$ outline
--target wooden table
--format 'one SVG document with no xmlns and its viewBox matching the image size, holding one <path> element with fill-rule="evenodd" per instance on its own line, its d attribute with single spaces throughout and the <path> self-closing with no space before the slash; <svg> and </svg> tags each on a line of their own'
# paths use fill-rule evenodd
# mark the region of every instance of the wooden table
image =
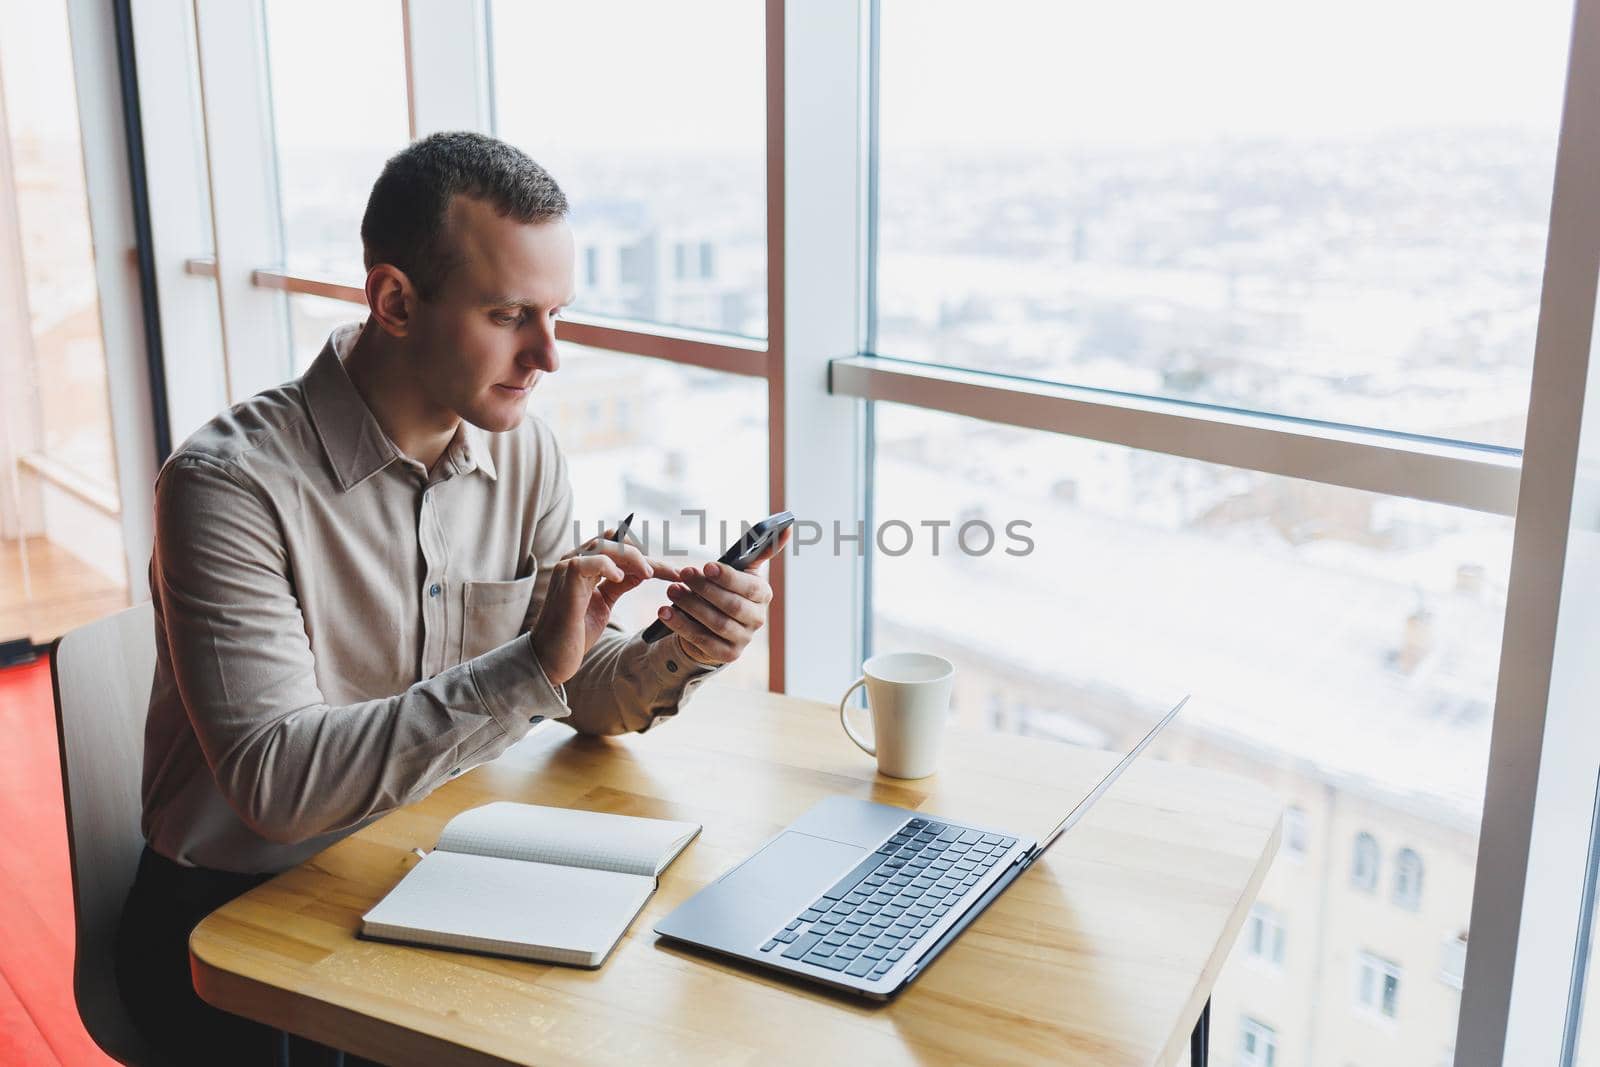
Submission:
<svg viewBox="0 0 1600 1067">
<path fill-rule="evenodd" d="M 654 923 L 824 797 L 840 793 L 1041 836 L 1117 759 L 1114 754 L 1013 737 L 953 730 L 939 775 L 913 782 L 884 778 L 841 732 L 834 709 L 824 704 L 711 684 L 676 719 L 645 735 L 592 740 L 556 724 L 536 730 L 506 754 L 380 820 L 210 915 L 190 937 L 193 976 L 201 997 L 219 1007 L 377 1060 L 397 1064 L 685 1064 L 1062 1062 L 1081 1064 L 1169 1064 L 1180 1061 L 1278 845 L 1280 804 L 1262 786 L 1223 774 L 1141 758 L 1086 818 L 1013 885 L 895 1001 L 880 1005 L 667 944 L 651 931 Z M 445 821 L 463 809 L 501 799 L 701 822 L 704 832 L 663 875 L 659 890 L 603 968 L 591 971 L 358 940 L 359 919 L 417 861 L 410 848 L 432 848 Z"/>
</svg>

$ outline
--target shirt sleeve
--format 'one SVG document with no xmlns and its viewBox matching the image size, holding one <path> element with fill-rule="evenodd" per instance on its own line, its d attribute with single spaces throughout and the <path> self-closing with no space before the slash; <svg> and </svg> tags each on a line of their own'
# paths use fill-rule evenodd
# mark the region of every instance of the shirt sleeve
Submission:
<svg viewBox="0 0 1600 1067">
<path fill-rule="evenodd" d="M 677 634 L 653 643 L 645 643 L 640 633 L 626 634 L 614 623 L 607 626 L 565 687 L 570 714 L 563 721 L 580 733 L 603 735 L 646 730 L 678 712 L 704 680 L 721 669 L 704 666 L 687 655 Z M 538 518 L 533 541 L 538 576 L 524 630 L 530 630 L 545 601 L 552 569 L 573 546 L 574 499 L 566 462 L 552 436 L 546 436 L 545 444 L 554 458 L 544 496 L 548 503 Z M 631 596 L 650 586 L 640 586 Z"/>
<path fill-rule="evenodd" d="M 529 731 L 531 720 L 568 714 L 561 696 L 544 676 L 527 634 L 388 697 L 335 706 L 325 700 L 316 679 L 315 661 L 281 534 L 272 507 L 227 468 L 205 457 L 180 456 L 163 468 L 156 489 L 156 536 L 152 586 L 178 689 L 208 765 L 224 797 L 250 828 L 268 840 L 289 844 L 348 827 L 424 795 L 463 768 L 492 758 Z"/>
</svg>

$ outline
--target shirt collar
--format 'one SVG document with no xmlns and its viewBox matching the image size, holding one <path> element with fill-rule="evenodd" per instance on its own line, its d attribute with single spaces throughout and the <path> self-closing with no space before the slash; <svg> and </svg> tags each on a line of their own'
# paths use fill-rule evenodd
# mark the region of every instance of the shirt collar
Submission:
<svg viewBox="0 0 1600 1067">
<path fill-rule="evenodd" d="M 301 381 L 312 423 L 341 489 L 347 491 L 405 456 L 391 443 L 350 379 L 342 363 L 361 332 L 361 324 L 355 323 L 337 327 Z M 498 477 L 489 448 L 489 433 L 463 420 L 444 457 L 452 474 L 464 474 L 477 469 L 494 481 Z"/>
<path fill-rule="evenodd" d="M 490 435 L 479 427 L 463 420 L 446 451 L 444 458 L 452 475 L 467 474 L 477 469 L 492 481 L 497 480 L 497 473 L 489 447 Z"/>
</svg>

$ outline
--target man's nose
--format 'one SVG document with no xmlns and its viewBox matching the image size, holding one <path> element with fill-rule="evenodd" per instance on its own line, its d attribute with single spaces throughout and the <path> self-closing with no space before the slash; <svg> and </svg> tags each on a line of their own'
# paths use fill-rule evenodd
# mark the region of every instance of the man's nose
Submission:
<svg viewBox="0 0 1600 1067">
<path fill-rule="evenodd" d="M 553 373 L 559 368 L 560 362 L 553 320 L 549 322 L 534 340 L 519 356 L 522 362 L 531 367 L 546 373 Z"/>
</svg>

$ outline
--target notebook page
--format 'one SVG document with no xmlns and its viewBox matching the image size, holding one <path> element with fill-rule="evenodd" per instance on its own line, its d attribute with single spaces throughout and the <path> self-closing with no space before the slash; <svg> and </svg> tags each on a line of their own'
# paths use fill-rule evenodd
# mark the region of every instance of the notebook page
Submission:
<svg viewBox="0 0 1600 1067">
<path fill-rule="evenodd" d="M 701 829 L 696 823 L 653 819 L 501 801 L 474 808 L 455 816 L 446 826 L 437 844 L 439 850 L 651 876 L 658 875 Z"/>
<path fill-rule="evenodd" d="M 578 868 L 514 862 L 469 854 L 435 851 L 409 872 L 393 890 L 363 917 L 363 932 L 370 936 L 589 965 L 597 964 L 619 940 L 654 890 L 654 878 Z"/>
</svg>

